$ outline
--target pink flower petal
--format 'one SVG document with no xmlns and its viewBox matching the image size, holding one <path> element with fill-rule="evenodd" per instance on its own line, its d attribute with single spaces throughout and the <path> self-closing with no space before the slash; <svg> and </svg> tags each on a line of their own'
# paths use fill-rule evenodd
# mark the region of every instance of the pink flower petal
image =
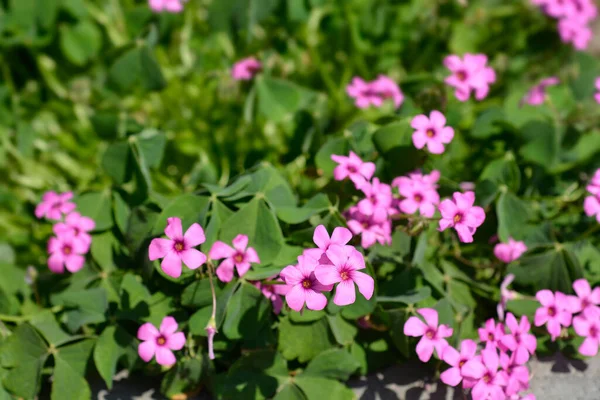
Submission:
<svg viewBox="0 0 600 400">
<path fill-rule="evenodd" d="M 302 310 L 305 302 L 306 298 L 305 290 L 299 285 L 295 285 L 285 296 L 287 302 L 291 309 L 298 311 Z"/>
<path fill-rule="evenodd" d="M 170 366 L 175 364 L 176 363 L 176 359 L 172 351 L 166 347 L 162 346 L 156 346 L 156 350 L 155 354 L 156 356 L 156 360 L 159 365 L 166 366 Z"/>
<path fill-rule="evenodd" d="M 454 367 L 445 371 L 440 375 L 440 379 L 446 384 L 452 386 L 457 386 L 462 380 L 462 376 L 460 372 L 459 368 Z"/>
<path fill-rule="evenodd" d="M 333 284 L 337 283 L 341 281 L 341 277 L 339 272 L 335 266 L 329 265 L 320 265 L 316 267 L 314 272 L 317 279 L 321 283 L 327 285 Z"/>
<path fill-rule="evenodd" d="M 374 279 L 370 276 L 365 273 L 358 271 L 354 271 L 352 274 L 352 279 L 356 284 L 360 293 L 369 301 L 374 292 Z"/>
<path fill-rule="evenodd" d="M 181 258 L 174 251 L 170 251 L 164 258 L 161 263 L 161 267 L 164 272 L 168 275 L 174 278 L 178 278 L 181 274 L 182 270 L 182 265 Z"/>
<path fill-rule="evenodd" d="M 349 229 L 342 227 L 336 227 L 333 231 L 331 237 L 331 242 L 332 242 L 339 245 L 344 245 L 348 243 L 352 238 L 352 234 Z"/>
<path fill-rule="evenodd" d="M 260 263 L 260 260 L 257 253 L 254 248 L 250 247 L 249 246 L 246 250 L 246 258 L 248 262 L 253 263 Z"/>
<path fill-rule="evenodd" d="M 141 359 L 145 361 L 145 362 L 149 362 L 154 356 L 156 351 L 156 342 L 153 340 L 149 340 L 143 342 L 138 345 L 138 353 Z"/>
<path fill-rule="evenodd" d="M 426 339 L 428 338 L 423 337 L 419 342 L 416 347 L 416 351 L 419 359 L 423 362 L 427 362 L 430 360 L 434 350 L 434 346 L 431 340 Z"/>
<path fill-rule="evenodd" d="M 216 241 L 212 246 L 209 252 L 209 258 L 215 260 L 231 257 L 235 254 L 235 250 L 233 248 L 221 241 Z"/>
<path fill-rule="evenodd" d="M 305 293 L 306 305 L 308 309 L 317 311 L 324 309 L 327 304 L 327 298 L 321 293 L 317 292 L 313 290 L 306 290 Z"/>
<path fill-rule="evenodd" d="M 234 263 L 231 258 L 227 258 L 222 262 L 216 270 L 216 274 L 219 279 L 223 282 L 229 282 L 233 279 L 234 275 Z"/>
<path fill-rule="evenodd" d="M 169 349 L 174 350 L 181 350 L 184 346 L 186 342 L 186 338 L 184 333 L 182 332 L 177 332 L 168 337 L 166 344 Z"/>
<path fill-rule="evenodd" d="M 242 253 L 244 253 L 248 245 L 248 240 L 249 240 L 247 235 L 239 234 L 232 241 L 234 248 L 238 251 Z"/>
<path fill-rule="evenodd" d="M 334 298 L 334 303 L 339 306 L 343 306 L 352 304 L 356 301 L 356 296 L 354 284 L 350 279 L 345 281 L 341 281 L 337 286 L 336 291 Z"/>
<path fill-rule="evenodd" d="M 68 271 L 72 273 L 73 273 L 77 272 L 83 268 L 85 262 L 85 258 L 82 256 L 78 254 L 71 254 L 65 257 L 65 266 Z"/>
<path fill-rule="evenodd" d="M 167 225 L 164 232 L 170 239 L 174 240 L 178 240 L 182 239 L 183 235 L 182 228 L 181 219 L 176 217 L 167 218 Z"/>
<path fill-rule="evenodd" d="M 173 250 L 173 241 L 169 239 L 156 238 L 151 241 L 149 248 L 149 259 L 152 261 L 165 257 L 169 251 Z"/>
<path fill-rule="evenodd" d="M 443 354 L 442 355 L 442 360 L 446 362 L 448 364 L 453 367 L 458 366 L 458 365 L 460 361 L 460 355 L 458 351 L 452 347 L 451 346 L 447 346 L 444 350 Z"/>
<path fill-rule="evenodd" d="M 185 233 L 184 238 L 187 247 L 194 247 L 205 242 L 206 239 L 203 228 L 196 222 L 189 227 Z"/>
<path fill-rule="evenodd" d="M 316 245 L 321 249 L 326 250 L 330 243 L 330 238 L 328 233 L 324 225 L 320 225 L 315 228 L 313 236 L 313 240 Z"/>
<path fill-rule="evenodd" d="M 422 308 L 416 311 L 422 315 L 426 322 L 429 327 L 433 328 L 437 328 L 438 326 L 438 313 L 435 309 L 427 308 Z"/>
<path fill-rule="evenodd" d="M 159 330 L 160 333 L 165 336 L 168 336 L 176 332 L 178 328 L 178 325 L 176 321 L 173 317 L 169 316 L 163 318 Z"/>
<path fill-rule="evenodd" d="M 50 270 L 54 273 L 60 274 L 64 273 L 64 261 L 65 261 L 63 256 L 61 252 L 56 252 L 51 255 L 48 260 L 48 266 Z"/>
<path fill-rule="evenodd" d="M 153 324 L 149 323 L 143 323 L 139 328 L 137 334 L 137 338 L 143 341 L 155 340 L 159 335 L 160 334 L 159 332 Z"/>
<path fill-rule="evenodd" d="M 191 248 L 193 249 L 184 250 L 179 254 L 184 264 L 190 269 L 196 269 L 206 262 L 206 256 L 198 250 Z"/>
<path fill-rule="evenodd" d="M 403 331 L 406 336 L 418 337 L 424 335 L 427 329 L 427 325 L 422 321 L 418 317 L 412 316 L 406 322 L 404 326 Z"/>
</svg>

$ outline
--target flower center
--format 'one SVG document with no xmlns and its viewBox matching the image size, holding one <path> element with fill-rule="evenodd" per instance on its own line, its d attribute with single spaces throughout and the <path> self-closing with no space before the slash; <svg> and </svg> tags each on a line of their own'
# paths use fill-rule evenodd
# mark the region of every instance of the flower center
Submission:
<svg viewBox="0 0 600 400">
<path fill-rule="evenodd" d="M 384 99 L 392 98 L 393 97 L 393 93 L 390 91 L 384 91 L 380 93 L 380 96 Z"/>
<path fill-rule="evenodd" d="M 494 341 L 495 339 L 495 337 L 493 333 L 489 333 L 488 336 L 488 341 Z"/>
<path fill-rule="evenodd" d="M 552 317 L 554 317 L 557 313 L 556 308 L 552 306 L 548 308 L 548 315 Z"/>
<path fill-rule="evenodd" d="M 415 194 L 413 198 L 414 198 L 414 201 L 418 203 L 422 202 L 423 198 L 423 196 L 419 194 Z"/>
<path fill-rule="evenodd" d="M 485 383 L 490 383 L 492 381 L 492 377 L 490 373 L 489 372 L 485 374 L 482 378 Z"/>
<path fill-rule="evenodd" d="M 234 261 L 237 263 L 241 263 L 244 259 L 244 255 L 240 253 L 237 253 L 234 257 Z"/>
<path fill-rule="evenodd" d="M 467 77 L 467 75 L 465 71 L 458 71 L 456 74 L 457 78 L 461 81 L 465 81 Z"/>
<path fill-rule="evenodd" d="M 589 337 L 594 338 L 598 338 L 596 337 L 600 336 L 600 332 L 596 326 L 591 326 L 589 329 Z"/>
<path fill-rule="evenodd" d="M 165 345 L 166 341 L 166 339 L 163 335 L 159 336 L 156 340 L 157 344 L 161 346 Z"/>
<path fill-rule="evenodd" d="M 184 243 L 181 241 L 176 241 L 174 245 L 174 247 L 175 251 L 180 252 L 184 250 Z"/>
<path fill-rule="evenodd" d="M 310 280 L 306 279 L 303 281 L 302 282 L 302 286 L 306 289 L 307 289 L 311 288 L 312 284 L 311 284 Z"/>
<path fill-rule="evenodd" d="M 432 128 L 428 128 L 426 132 L 426 136 L 430 137 L 428 138 L 433 138 L 435 136 L 435 132 Z"/>
<path fill-rule="evenodd" d="M 369 223 L 367 222 L 362 222 L 362 226 L 365 230 L 366 229 L 369 227 Z"/>
<path fill-rule="evenodd" d="M 461 222 L 462 218 L 463 218 L 462 214 L 456 214 L 453 219 L 454 223 L 458 223 Z"/>
<path fill-rule="evenodd" d="M 436 333 L 435 331 L 430 329 L 430 330 L 427 331 L 425 335 L 428 339 L 432 339 L 434 338 Z"/>
<path fill-rule="evenodd" d="M 463 367 L 466 362 L 466 360 L 461 360 L 458 365 L 459 367 Z"/>
<path fill-rule="evenodd" d="M 353 165 L 349 165 L 347 168 L 348 172 L 352 173 L 356 173 L 357 171 L 357 167 Z"/>
<path fill-rule="evenodd" d="M 342 271 L 340 274 L 341 279 L 345 281 L 346 280 L 350 279 L 349 274 L 349 272 L 347 271 Z"/>
<path fill-rule="evenodd" d="M 63 253 L 67 255 L 68 255 L 72 253 L 72 247 L 70 245 L 67 245 L 63 246 Z"/>
</svg>

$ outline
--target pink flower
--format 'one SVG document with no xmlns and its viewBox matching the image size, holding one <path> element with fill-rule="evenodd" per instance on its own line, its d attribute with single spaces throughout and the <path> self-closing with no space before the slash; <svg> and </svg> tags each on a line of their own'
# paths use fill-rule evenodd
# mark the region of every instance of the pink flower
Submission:
<svg viewBox="0 0 600 400">
<path fill-rule="evenodd" d="M 586 50 L 593 35 L 593 34 L 591 29 L 583 19 L 576 17 L 569 17 L 563 18 L 558 22 L 558 30 L 561 40 L 565 43 L 570 43 L 578 50 Z"/>
<path fill-rule="evenodd" d="M 445 150 L 444 144 L 450 143 L 454 136 L 454 129 L 446 125 L 446 118 L 440 111 L 432 110 L 429 117 L 423 114 L 415 116 L 411 121 L 411 125 L 415 130 L 412 136 L 413 145 L 418 149 L 422 149 L 426 144 L 429 151 L 434 154 L 442 154 Z"/>
<path fill-rule="evenodd" d="M 176 278 L 180 276 L 182 272 L 182 261 L 189 269 L 196 269 L 202 265 L 206 260 L 206 256 L 199 251 L 193 248 L 205 241 L 205 236 L 202 227 L 196 223 L 192 224 L 183 235 L 182 230 L 181 219 L 176 217 L 171 217 L 167 219 L 167 225 L 164 231 L 169 239 L 159 238 L 153 239 L 149 247 L 149 259 L 152 261 L 162 258 L 161 267 L 164 272 L 171 277 Z"/>
<path fill-rule="evenodd" d="M 598 92 L 595 94 L 595 98 L 596 102 L 600 104 L 600 77 L 598 77 L 595 82 L 595 86 Z"/>
<path fill-rule="evenodd" d="M 235 63 L 232 69 L 232 75 L 233 79 L 238 80 L 251 80 L 257 73 L 261 71 L 262 67 L 262 63 L 254 57 L 249 57 L 239 61 Z"/>
<path fill-rule="evenodd" d="M 468 192 L 464 193 L 456 192 L 452 195 L 454 200 L 446 199 L 441 202 L 439 208 L 443 218 L 439 221 L 439 228 L 441 232 L 449 227 L 454 227 L 458 234 L 460 240 L 465 243 L 471 243 L 473 240 L 473 235 L 478 227 L 482 225 L 485 219 L 485 213 L 482 207 L 474 206 L 475 196 L 474 192 Z"/>
<path fill-rule="evenodd" d="M 88 232 L 93 230 L 95 227 L 95 223 L 93 219 L 83 216 L 77 212 L 71 212 L 66 218 L 65 222 L 56 223 L 53 227 L 53 231 L 57 236 L 61 236 L 67 233 L 72 233 L 76 240 L 80 240 L 88 246 L 91 244 L 92 239 Z"/>
<path fill-rule="evenodd" d="M 43 217 L 53 220 L 58 220 L 62 219 L 63 214 L 68 214 L 76 208 L 75 204 L 69 201 L 73 196 L 73 192 L 67 192 L 59 194 L 53 191 L 47 191 L 42 197 L 42 202 L 38 204 L 35 210 L 35 215 L 39 220 Z"/>
<path fill-rule="evenodd" d="M 326 252 L 327 257 L 332 264 L 319 264 L 314 271 L 315 275 L 319 282 L 326 285 L 331 285 L 338 283 L 334 299 L 335 304 L 341 306 L 348 305 L 354 303 L 356 299 L 354 284 L 358 287 L 359 292 L 368 300 L 372 297 L 374 290 L 374 281 L 372 277 L 358 270 L 365 269 L 365 263 L 363 255 L 352 246 L 343 246 L 332 244 Z"/>
<path fill-rule="evenodd" d="M 359 201 L 357 205 L 359 212 L 372 219 L 373 222 L 379 223 L 388 219 L 389 214 L 393 213 L 392 204 L 393 197 L 391 187 L 385 183 L 381 183 L 378 178 L 374 178 L 371 182 L 365 182 L 358 187 L 364 194 L 365 198 Z"/>
<path fill-rule="evenodd" d="M 260 290 L 263 295 L 272 302 L 273 310 L 275 314 L 279 314 L 283 306 L 283 301 L 281 296 L 287 294 L 289 289 L 287 285 L 277 284 L 263 284 L 259 281 L 251 282 L 251 283 Z M 274 276 L 267 279 L 273 280 L 285 283 L 281 278 L 277 278 L 277 276 Z"/>
<path fill-rule="evenodd" d="M 349 178 L 354 183 L 357 188 L 372 178 L 375 171 L 375 164 L 371 162 L 363 162 L 358 155 L 351 151 L 350 151 L 349 156 L 331 155 L 332 160 L 339 164 L 333 171 L 334 179 L 340 181 Z"/>
<path fill-rule="evenodd" d="M 248 246 L 248 236 L 239 233 L 233 240 L 233 248 L 221 241 L 216 241 L 212 246 L 209 252 L 209 258 L 215 260 L 224 259 L 216 270 L 216 273 L 219 279 L 224 282 L 229 282 L 233 279 L 234 273 L 234 267 L 236 268 L 239 276 L 241 277 L 246 274 L 251 267 L 251 263 L 260 263 L 260 260 L 254 248 Z"/>
<path fill-rule="evenodd" d="M 476 187 L 475 184 L 476 183 L 466 181 L 464 182 L 459 183 L 459 186 L 460 190 L 465 191 L 474 191 Z"/>
<path fill-rule="evenodd" d="M 416 311 L 425 319 L 425 323 L 415 316 L 409 318 L 403 328 L 405 336 L 422 337 L 417 345 L 416 350 L 419 359 L 423 362 L 429 361 L 435 349 L 439 358 L 443 355 L 444 351 L 448 344 L 445 338 L 452 336 L 453 329 L 443 324 L 438 326 L 438 313 L 435 309 L 427 308 L 423 308 Z"/>
<path fill-rule="evenodd" d="M 597 287 L 592 290 L 589 283 L 586 279 L 579 279 L 573 282 L 573 288 L 578 296 L 574 300 L 573 312 L 587 312 L 598 315 L 600 318 L 600 287 Z"/>
<path fill-rule="evenodd" d="M 164 11 L 172 13 L 178 13 L 183 11 L 183 0 L 148 0 L 150 8 L 155 12 L 160 12 Z"/>
<path fill-rule="evenodd" d="M 594 174 L 590 181 L 586 187 L 586 190 L 592 194 L 596 195 L 600 194 L 600 169 L 597 169 L 594 173 Z M 598 82 L 597 85 L 600 86 L 600 77 L 597 82 Z"/>
<path fill-rule="evenodd" d="M 83 256 L 89 249 L 89 243 L 83 242 L 75 237 L 73 233 L 67 232 L 59 236 L 50 238 L 48 244 L 48 251 L 50 255 L 48 262 L 48 267 L 52 272 L 60 274 L 64 273 L 65 267 L 69 272 L 74 273 L 78 271 L 83 267 L 85 260 Z"/>
<path fill-rule="evenodd" d="M 323 254 L 328 250 L 331 245 L 337 245 L 341 246 L 345 245 L 352 239 L 352 235 L 351 231 L 346 228 L 340 227 L 336 227 L 333 231 L 331 237 L 329 235 L 324 225 L 320 225 L 315 228 L 313 235 L 313 239 L 314 243 L 318 246 L 319 251 Z"/>
<path fill-rule="evenodd" d="M 357 210 L 352 210 L 346 213 L 347 218 L 347 225 L 354 235 L 361 235 L 361 246 L 366 249 L 377 243 L 384 245 L 391 244 L 391 222 L 388 220 L 377 223 L 370 218 L 362 214 Z"/>
<path fill-rule="evenodd" d="M 466 53 L 462 59 L 456 55 L 447 56 L 444 60 L 444 64 L 453 74 L 446 78 L 445 82 L 449 85 L 455 88 L 455 95 L 459 101 L 466 101 L 470 96 L 472 91 L 474 91 L 476 100 L 481 100 L 485 98 L 489 91 L 489 85 L 496 81 L 496 76 L 494 70 L 487 66 L 487 56 L 480 54 L 472 54 Z"/>
<path fill-rule="evenodd" d="M 371 82 L 366 82 L 362 79 L 358 77 L 354 77 L 351 83 L 347 87 L 347 92 L 349 96 L 355 99 L 355 105 L 362 109 L 367 108 L 371 105 L 377 107 L 381 107 L 383 103 L 386 99 L 392 99 L 396 109 L 403 103 L 404 97 L 400 89 L 396 83 L 388 77 L 380 74 L 377 79 Z"/>
<path fill-rule="evenodd" d="M 529 360 L 529 356 L 534 354 L 537 346 L 537 341 L 534 335 L 529 333 L 531 326 L 527 316 L 522 316 L 519 324 L 512 313 L 507 313 L 506 326 L 510 329 L 511 333 L 503 336 L 500 341 L 501 345 L 513 352 L 516 363 L 523 364 Z"/>
<path fill-rule="evenodd" d="M 583 206 L 585 214 L 588 216 L 595 216 L 598 223 L 600 223 L 600 200 L 598 199 L 598 195 L 592 195 L 594 196 L 589 196 L 585 198 Z"/>
<path fill-rule="evenodd" d="M 573 320 L 573 326 L 577 334 L 585 338 L 584 342 L 579 346 L 579 351 L 582 355 L 591 357 L 597 355 L 600 341 L 600 319 L 597 313 L 586 309 L 586 311 L 581 315 L 576 316 Z"/>
<path fill-rule="evenodd" d="M 516 362 L 514 353 L 510 356 L 505 353 L 500 353 L 500 364 L 507 378 L 507 384 L 505 389 L 505 393 L 507 396 L 511 396 L 529 388 L 529 384 L 530 376 L 528 368 L 520 363 Z"/>
<path fill-rule="evenodd" d="M 500 243 L 495 246 L 494 251 L 495 256 L 501 261 L 505 263 L 509 263 L 519 258 L 523 253 L 527 251 L 527 248 L 524 242 L 520 241 L 516 241 L 510 237 L 507 243 Z"/>
<path fill-rule="evenodd" d="M 500 289 L 501 296 L 499 304 L 497 306 L 497 312 L 500 320 L 504 320 L 504 314 L 505 310 L 508 300 L 516 299 L 517 293 L 511 290 L 508 290 L 508 286 L 511 284 L 515 277 L 513 274 L 508 274 L 504 279 L 501 284 Z"/>
<path fill-rule="evenodd" d="M 331 291 L 333 285 L 325 285 L 318 281 L 314 272 L 318 262 L 311 257 L 299 256 L 297 265 L 293 265 L 288 266 L 281 271 L 280 275 L 286 283 L 288 287 L 288 291 L 286 295 L 286 301 L 291 308 L 296 311 L 301 311 L 305 303 L 308 309 L 313 310 L 322 310 L 327 305 L 327 298 L 320 292 L 327 291 Z"/>
<path fill-rule="evenodd" d="M 176 359 L 172 351 L 182 349 L 185 344 L 186 340 L 184 333 L 180 332 L 176 332 L 178 328 L 178 324 L 173 317 L 167 316 L 162 321 L 158 331 L 155 326 L 150 323 L 146 323 L 140 326 L 137 335 L 138 339 L 142 340 L 138 347 L 138 354 L 145 362 L 149 362 L 155 356 L 157 363 L 163 366 L 170 366 L 176 363 Z"/>
<path fill-rule="evenodd" d="M 481 363 L 476 357 L 477 345 L 474 341 L 468 339 L 461 341 L 460 353 L 452 347 L 448 346 L 444 349 L 442 357 L 443 360 L 452 367 L 443 372 L 440 377 L 445 384 L 452 386 L 457 386 L 466 377 L 463 371 L 468 371 L 469 369 L 473 369 L 472 363 Z M 483 368 L 483 364 L 479 367 L 474 368 Z"/>
<path fill-rule="evenodd" d="M 488 319 L 485 324 L 483 328 L 478 328 L 478 334 L 481 342 L 486 344 L 486 348 L 490 348 L 495 349 L 499 346 L 500 340 L 505 334 L 504 327 L 502 323 L 497 323 L 492 319 Z"/>
<path fill-rule="evenodd" d="M 408 214 L 413 214 L 418 210 L 420 214 L 430 219 L 435 213 L 436 207 L 439 203 L 440 199 L 436 189 L 437 185 L 427 184 L 420 181 L 405 177 L 401 177 L 394 180 L 398 187 L 399 193 L 405 198 L 399 201 L 398 206 L 400 212 Z"/>
<path fill-rule="evenodd" d="M 566 295 L 560 292 L 553 293 L 549 290 L 540 290 L 536 295 L 536 297 L 542 306 L 536 310 L 534 322 L 535 326 L 541 326 L 545 324 L 550 334 L 553 341 L 561 334 L 561 326 L 567 327 L 571 325 L 572 320 L 571 301 Z"/>
<path fill-rule="evenodd" d="M 535 106 L 543 104 L 547 97 L 546 92 L 546 87 L 556 85 L 560 82 L 558 78 L 553 76 L 541 80 L 539 84 L 534 86 L 526 95 L 523 99 L 523 102 Z"/>
<path fill-rule="evenodd" d="M 478 364 L 473 364 L 464 371 L 465 375 L 477 380 L 472 390 L 472 394 L 473 400 L 505 400 L 504 392 L 502 387 L 507 385 L 507 380 L 503 371 L 498 371 L 499 363 L 499 357 L 496 349 L 487 348 L 481 351 L 483 368 L 478 368 Z"/>
</svg>

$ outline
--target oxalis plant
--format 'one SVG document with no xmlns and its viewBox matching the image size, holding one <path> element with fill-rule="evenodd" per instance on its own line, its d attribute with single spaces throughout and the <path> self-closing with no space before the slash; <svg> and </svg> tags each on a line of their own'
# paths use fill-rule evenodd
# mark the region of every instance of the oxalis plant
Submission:
<svg viewBox="0 0 600 400">
<path fill-rule="evenodd" d="M 346 381 L 407 361 L 427 363 L 426 381 L 450 386 L 472 400 L 532 399 L 530 360 L 559 352 L 578 360 L 597 355 L 600 339 L 600 163 L 600 62 L 592 47 L 597 8 L 591 0 L 430 1 L 354 1 L 290 0 L 248 1 L 152 0 L 39 2 L 22 0 L 1 4 L 0 171 L 7 185 L 0 187 L 0 399 L 48 397 L 58 400 L 92 398 L 90 381 L 97 379 L 113 390 L 115 375 L 123 369 L 176 400 L 206 392 L 217 399 L 353 399 Z"/>
</svg>

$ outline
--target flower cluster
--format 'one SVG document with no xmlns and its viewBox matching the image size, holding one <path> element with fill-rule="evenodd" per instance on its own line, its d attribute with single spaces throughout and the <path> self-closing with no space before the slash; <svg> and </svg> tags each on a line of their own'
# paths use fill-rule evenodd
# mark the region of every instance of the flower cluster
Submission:
<svg viewBox="0 0 600 400">
<path fill-rule="evenodd" d="M 183 11 L 183 3 L 188 0 L 148 0 L 149 5 L 151 9 L 155 12 L 179 13 Z"/>
<path fill-rule="evenodd" d="M 290 308 L 296 311 L 301 311 L 305 305 L 309 310 L 323 310 L 327 304 L 327 299 L 323 292 L 330 292 L 336 285 L 333 303 L 339 306 L 352 304 L 356 301 L 355 284 L 359 291 L 367 300 L 372 297 L 374 290 L 374 279 L 366 273 L 359 271 L 366 268 L 364 257 L 355 247 L 347 244 L 352 238 L 352 234 L 348 229 L 340 227 L 335 228 L 330 237 L 324 225 L 320 225 L 314 230 L 313 241 L 319 247 L 305 250 L 298 258 L 298 264 L 288 266 L 281 271 L 280 275 L 287 286 L 285 297 Z"/>
<path fill-rule="evenodd" d="M 547 95 L 546 90 L 547 87 L 556 85 L 560 83 L 559 79 L 553 76 L 546 78 L 542 79 L 539 83 L 530 89 L 523 99 L 521 103 L 526 103 L 533 106 L 537 106 L 543 104 L 546 100 Z"/>
<path fill-rule="evenodd" d="M 262 70 L 262 64 L 259 60 L 254 57 L 249 57 L 236 62 L 234 65 L 231 72 L 232 78 L 236 80 L 251 80 L 256 74 Z"/>
<path fill-rule="evenodd" d="M 209 258 L 213 260 L 223 260 L 216 270 L 217 277 L 224 282 L 230 282 L 234 276 L 234 266 L 237 271 L 240 278 L 249 271 L 251 267 L 251 263 L 260 263 L 260 260 L 254 248 L 248 246 L 248 236 L 240 234 L 232 240 L 233 248 L 225 243 L 217 240 L 212 246 L 209 252 Z"/>
<path fill-rule="evenodd" d="M 592 289 L 588 281 L 584 279 L 574 281 L 573 286 L 576 296 L 548 290 L 540 290 L 535 296 L 542 306 L 536 310 L 534 322 L 536 326 L 545 325 L 553 340 L 562 335 L 562 327 L 566 328 L 572 325 L 576 333 L 585 339 L 579 348 L 581 354 L 587 356 L 597 355 L 600 338 L 600 286 Z"/>
<path fill-rule="evenodd" d="M 443 64 L 453 73 L 444 80 L 449 85 L 455 88 L 455 95 L 458 100 L 463 102 L 469 99 L 472 91 L 477 100 L 483 100 L 489 92 L 489 86 L 496 81 L 496 76 L 495 72 L 492 68 L 487 66 L 488 59 L 486 55 L 482 54 L 474 54 L 466 53 L 463 58 L 456 55 L 450 55 L 444 58 Z"/>
<path fill-rule="evenodd" d="M 384 75 L 379 75 L 374 81 L 368 82 L 359 77 L 354 77 L 351 83 L 347 86 L 346 90 L 349 96 L 355 99 L 355 105 L 359 108 L 364 109 L 370 106 L 381 107 L 386 99 L 391 99 L 396 109 L 400 107 L 404 100 L 404 96 L 398 85 L 390 78 Z"/>
<path fill-rule="evenodd" d="M 600 223 L 600 169 L 595 171 L 595 172 L 592 178 L 585 189 L 592 195 L 585 198 L 583 206 L 585 214 L 589 216 L 595 216 L 597 221 Z"/>
<path fill-rule="evenodd" d="M 75 211 L 76 205 L 71 201 L 74 193 L 68 192 L 60 194 L 51 191 L 44 193 L 41 203 L 36 206 L 35 213 L 36 217 L 60 221 L 54 224 L 53 229 L 55 236 L 49 239 L 47 249 L 49 254 L 48 267 L 53 273 L 62 274 L 67 270 L 73 274 L 84 267 L 85 259 L 84 255 L 90 250 L 92 239 L 89 233 L 95 228 L 95 222 L 90 218 L 86 217 Z"/>
<path fill-rule="evenodd" d="M 597 17 L 597 9 L 592 0 L 530 0 L 533 4 L 538 6 L 549 16 L 558 20 L 558 30 L 561 40 L 565 43 L 571 43 L 577 50 L 585 50 L 588 46 L 593 34 L 590 26 L 592 21 Z"/>
</svg>

